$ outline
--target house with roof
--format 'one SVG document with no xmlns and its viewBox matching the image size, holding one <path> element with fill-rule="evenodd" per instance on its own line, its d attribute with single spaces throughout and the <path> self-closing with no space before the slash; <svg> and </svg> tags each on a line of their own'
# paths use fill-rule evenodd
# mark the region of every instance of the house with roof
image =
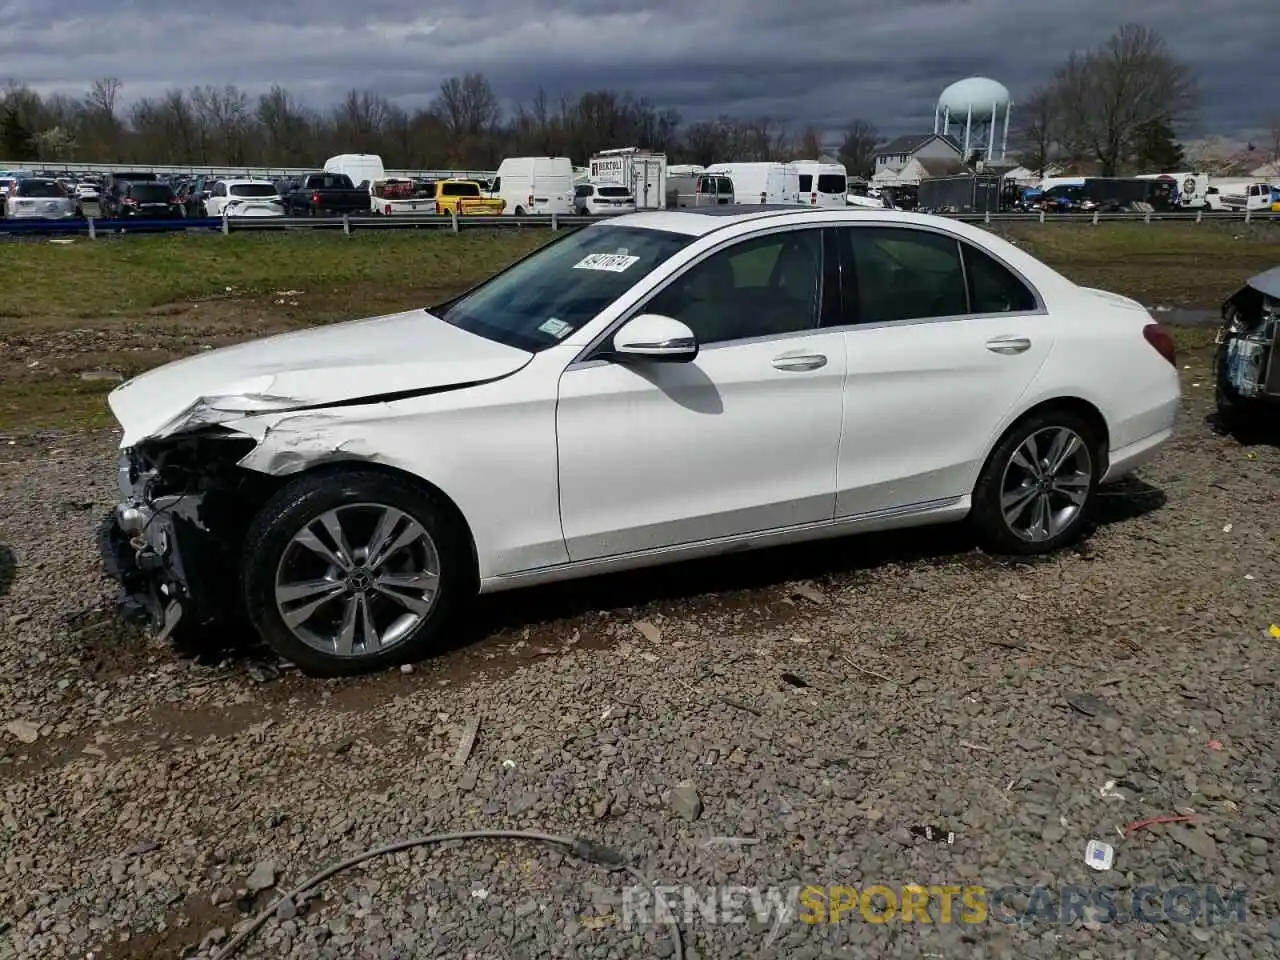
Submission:
<svg viewBox="0 0 1280 960">
<path fill-rule="evenodd" d="M 875 165 L 871 183 L 883 185 L 917 184 L 926 177 L 946 176 L 964 171 L 962 146 L 955 137 L 947 134 L 926 133 L 896 137 L 877 149 L 874 157 Z"/>
</svg>

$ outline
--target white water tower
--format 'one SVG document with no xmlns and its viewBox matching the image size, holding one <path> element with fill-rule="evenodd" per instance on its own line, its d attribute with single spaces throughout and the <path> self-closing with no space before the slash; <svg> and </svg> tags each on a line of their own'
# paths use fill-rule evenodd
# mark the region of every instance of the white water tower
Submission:
<svg viewBox="0 0 1280 960">
<path fill-rule="evenodd" d="M 980 77 L 971 77 L 953 83 L 942 92 L 935 109 L 934 133 L 950 134 L 952 123 L 963 124 L 963 159 L 967 162 L 972 151 L 981 148 L 986 161 L 1004 161 L 1007 148 L 1011 107 L 1010 93 L 1004 85 L 992 79 Z M 997 151 L 997 132 L 1002 127 Z"/>
</svg>

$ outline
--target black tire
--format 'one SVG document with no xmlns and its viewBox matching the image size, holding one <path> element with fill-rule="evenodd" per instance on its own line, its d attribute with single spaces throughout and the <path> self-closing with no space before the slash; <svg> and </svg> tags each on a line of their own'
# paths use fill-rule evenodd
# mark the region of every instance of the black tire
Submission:
<svg viewBox="0 0 1280 960">
<path fill-rule="evenodd" d="M 522 206 L 517 205 L 514 210 L 513 213 L 514 216 L 521 217 L 525 216 L 525 212 Z"/>
<path fill-rule="evenodd" d="M 992 553 L 1019 556 L 1029 556 L 1049 553 L 1074 543 L 1083 533 L 1096 501 L 1097 488 L 1103 473 L 1103 451 L 1097 428 L 1086 418 L 1068 409 L 1049 408 L 1035 413 L 1014 424 L 1001 439 L 986 461 L 974 489 L 969 520 L 982 547 Z M 1083 503 L 1057 533 L 1038 540 L 1027 539 L 1012 528 L 1002 509 L 1002 499 L 1007 472 L 1015 453 L 1033 436 L 1044 437 L 1043 430 L 1068 429 L 1078 437 L 1088 459 L 1088 483 Z M 1063 503 L 1059 496 L 1054 503 Z"/>
<path fill-rule="evenodd" d="M 247 615 L 264 642 L 280 656 L 296 664 L 306 674 L 317 677 L 336 677 L 362 674 L 419 659 L 438 647 L 441 634 L 454 613 L 476 594 L 474 566 L 466 532 L 451 513 L 427 491 L 407 479 L 357 466 L 305 474 L 286 485 L 264 505 L 252 523 L 245 540 L 242 589 Z M 327 511 L 348 505 L 373 503 L 393 507 L 418 523 L 432 540 L 439 562 L 438 584 L 431 610 L 408 634 L 383 651 L 349 656 L 323 652 L 300 639 L 286 624 L 276 602 L 276 574 L 294 535 Z"/>
</svg>

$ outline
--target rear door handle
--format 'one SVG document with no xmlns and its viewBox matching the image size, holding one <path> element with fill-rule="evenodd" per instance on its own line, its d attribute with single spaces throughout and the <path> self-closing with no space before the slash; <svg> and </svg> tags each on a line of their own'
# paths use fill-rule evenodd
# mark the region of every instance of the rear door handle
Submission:
<svg viewBox="0 0 1280 960">
<path fill-rule="evenodd" d="M 815 370 L 827 365 L 828 359 L 825 355 L 815 354 L 783 354 L 774 358 L 772 362 L 773 367 L 781 371 L 794 372 L 802 372 Z"/>
<path fill-rule="evenodd" d="M 1030 338 L 1006 335 L 995 337 L 987 341 L 986 348 L 992 352 L 1004 355 L 1013 355 L 1022 353 L 1031 348 Z"/>
</svg>

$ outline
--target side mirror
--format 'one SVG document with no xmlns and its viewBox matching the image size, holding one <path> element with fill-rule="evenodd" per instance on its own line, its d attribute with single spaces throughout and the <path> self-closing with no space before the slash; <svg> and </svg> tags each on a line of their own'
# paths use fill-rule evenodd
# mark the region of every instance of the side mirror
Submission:
<svg viewBox="0 0 1280 960">
<path fill-rule="evenodd" d="M 618 331 L 613 340 L 613 359 L 623 361 L 631 359 L 655 362 L 688 363 L 696 359 L 699 349 L 696 337 L 686 325 L 673 318 L 657 314 L 641 314 L 631 319 Z"/>
</svg>

